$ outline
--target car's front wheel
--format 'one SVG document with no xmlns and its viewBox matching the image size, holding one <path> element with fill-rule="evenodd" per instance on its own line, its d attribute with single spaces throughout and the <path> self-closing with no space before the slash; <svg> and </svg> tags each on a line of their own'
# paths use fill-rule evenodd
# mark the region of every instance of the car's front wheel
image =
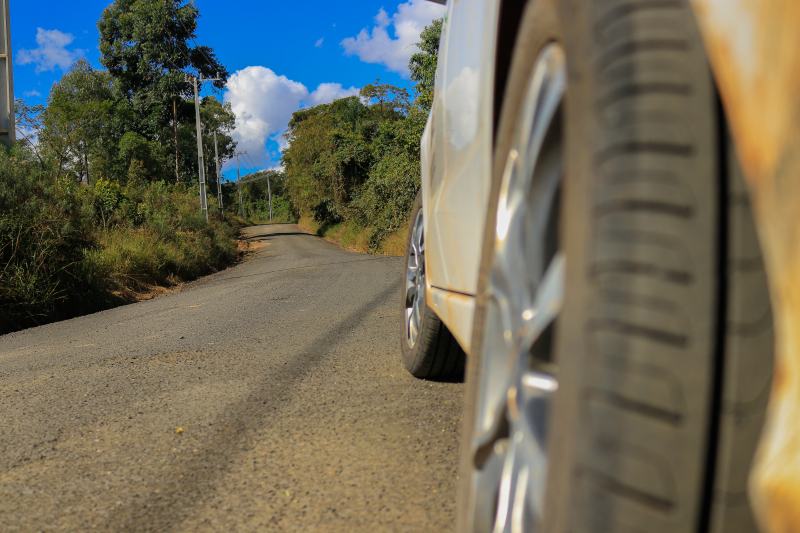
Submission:
<svg viewBox="0 0 800 533">
<path fill-rule="evenodd" d="M 415 377 L 429 379 L 456 379 L 463 375 L 464 370 L 465 354 L 450 331 L 427 303 L 427 286 L 425 256 L 425 239 L 421 192 L 415 200 L 411 215 L 403 268 L 405 277 L 402 296 L 403 336 L 401 343 L 401 350 L 403 362 L 407 370 Z"/>
<path fill-rule="evenodd" d="M 763 419 L 772 371 L 772 321 L 765 275 L 745 189 L 720 108 L 700 35 L 689 2 L 590 0 L 582 2 L 530 0 L 526 9 L 515 50 L 496 141 L 496 160 L 467 383 L 461 469 L 460 532 L 582 531 L 672 533 L 757 532 L 747 499 L 747 475 Z"/>
</svg>

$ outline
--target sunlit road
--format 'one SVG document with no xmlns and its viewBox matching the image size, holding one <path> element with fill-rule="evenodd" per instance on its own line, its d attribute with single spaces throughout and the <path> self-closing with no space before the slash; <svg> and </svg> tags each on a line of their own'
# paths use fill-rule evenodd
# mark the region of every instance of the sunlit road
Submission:
<svg viewBox="0 0 800 533">
<path fill-rule="evenodd" d="M 462 384 L 417 381 L 403 369 L 399 356 L 401 258 L 348 253 L 289 224 L 248 228 L 248 238 L 257 242 L 255 254 L 243 263 L 192 284 L 180 292 L 114 310 L 0 337 L 0 531 L 208 531 L 433 532 L 453 529 L 458 436 L 460 429 Z"/>
</svg>

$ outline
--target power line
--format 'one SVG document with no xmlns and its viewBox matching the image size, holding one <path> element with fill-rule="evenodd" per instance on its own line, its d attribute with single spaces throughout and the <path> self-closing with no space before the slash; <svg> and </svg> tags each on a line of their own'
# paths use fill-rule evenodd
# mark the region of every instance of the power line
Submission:
<svg viewBox="0 0 800 533">
<path fill-rule="evenodd" d="M 248 174 L 252 173 L 254 170 L 253 168 L 249 166 L 244 158 L 242 158 L 240 165 Z M 246 157 L 246 153 L 245 153 L 240 154 Z"/>
<path fill-rule="evenodd" d="M 252 165 L 256 172 L 262 171 L 258 167 L 250 157 L 249 154 L 246 154 L 246 156 L 250 164 Z"/>
<path fill-rule="evenodd" d="M 242 163 L 241 165 L 244 172 L 244 175 L 245 177 L 249 176 L 253 174 L 253 170 L 244 164 L 242 159 Z"/>
<path fill-rule="evenodd" d="M 256 172 L 260 171 L 262 169 L 258 169 L 257 165 L 256 165 L 250 157 L 249 155 L 246 155 L 247 158 L 250 163 L 256 170 Z"/>
<path fill-rule="evenodd" d="M 191 67 L 193 63 L 191 59 L 187 54 L 181 47 L 176 44 L 177 39 L 174 35 L 170 35 L 173 44 L 173 48 L 175 48 L 187 59 L 189 67 Z M 173 10 L 174 20 L 179 23 L 180 23 L 178 16 L 176 7 L 173 1 Z M 180 69 L 170 60 L 172 64 L 176 71 L 184 71 Z"/>
<path fill-rule="evenodd" d="M 176 20 L 183 28 L 189 36 L 189 38 L 195 46 L 195 49 L 199 50 L 201 54 L 205 57 L 208 62 L 212 64 L 215 63 L 211 59 L 196 42 L 193 37 L 191 37 L 192 33 L 187 28 L 180 20 L 177 16 L 176 12 Z"/>
</svg>

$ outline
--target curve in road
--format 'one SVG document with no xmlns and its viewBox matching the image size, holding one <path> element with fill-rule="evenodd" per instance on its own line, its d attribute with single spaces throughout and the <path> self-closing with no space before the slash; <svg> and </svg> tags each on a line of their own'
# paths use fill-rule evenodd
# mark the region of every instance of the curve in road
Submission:
<svg viewBox="0 0 800 533">
<path fill-rule="evenodd" d="M 257 251 L 246 261 L 164 297 L 0 337 L 0 531 L 288 531 L 449 531 L 453 528 L 458 436 L 460 429 L 462 384 L 417 381 L 404 371 L 399 356 L 401 258 L 348 253 L 291 225 L 272 225 L 245 229 Z"/>
</svg>

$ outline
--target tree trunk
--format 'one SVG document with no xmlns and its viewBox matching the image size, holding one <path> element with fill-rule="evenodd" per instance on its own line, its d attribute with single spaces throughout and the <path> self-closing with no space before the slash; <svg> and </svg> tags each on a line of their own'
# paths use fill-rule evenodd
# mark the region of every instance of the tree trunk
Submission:
<svg viewBox="0 0 800 533">
<path fill-rule="evenodd" d="M 84 160 L 85 170 L 86 182 L 87 186 L 90 185 L 89 167 L 88 160 L 88 148 L 85 142 L 84 143 Z"/>
<path fill-rule="evenodd" d="M 176 99 L 173 99 L 173 129 L 174 133 L 175 153 L 175 167 L 176 185 L 179 184 L 179 159 L 178 136 L 177 113 L 177 103 Z"/>
</svg>

